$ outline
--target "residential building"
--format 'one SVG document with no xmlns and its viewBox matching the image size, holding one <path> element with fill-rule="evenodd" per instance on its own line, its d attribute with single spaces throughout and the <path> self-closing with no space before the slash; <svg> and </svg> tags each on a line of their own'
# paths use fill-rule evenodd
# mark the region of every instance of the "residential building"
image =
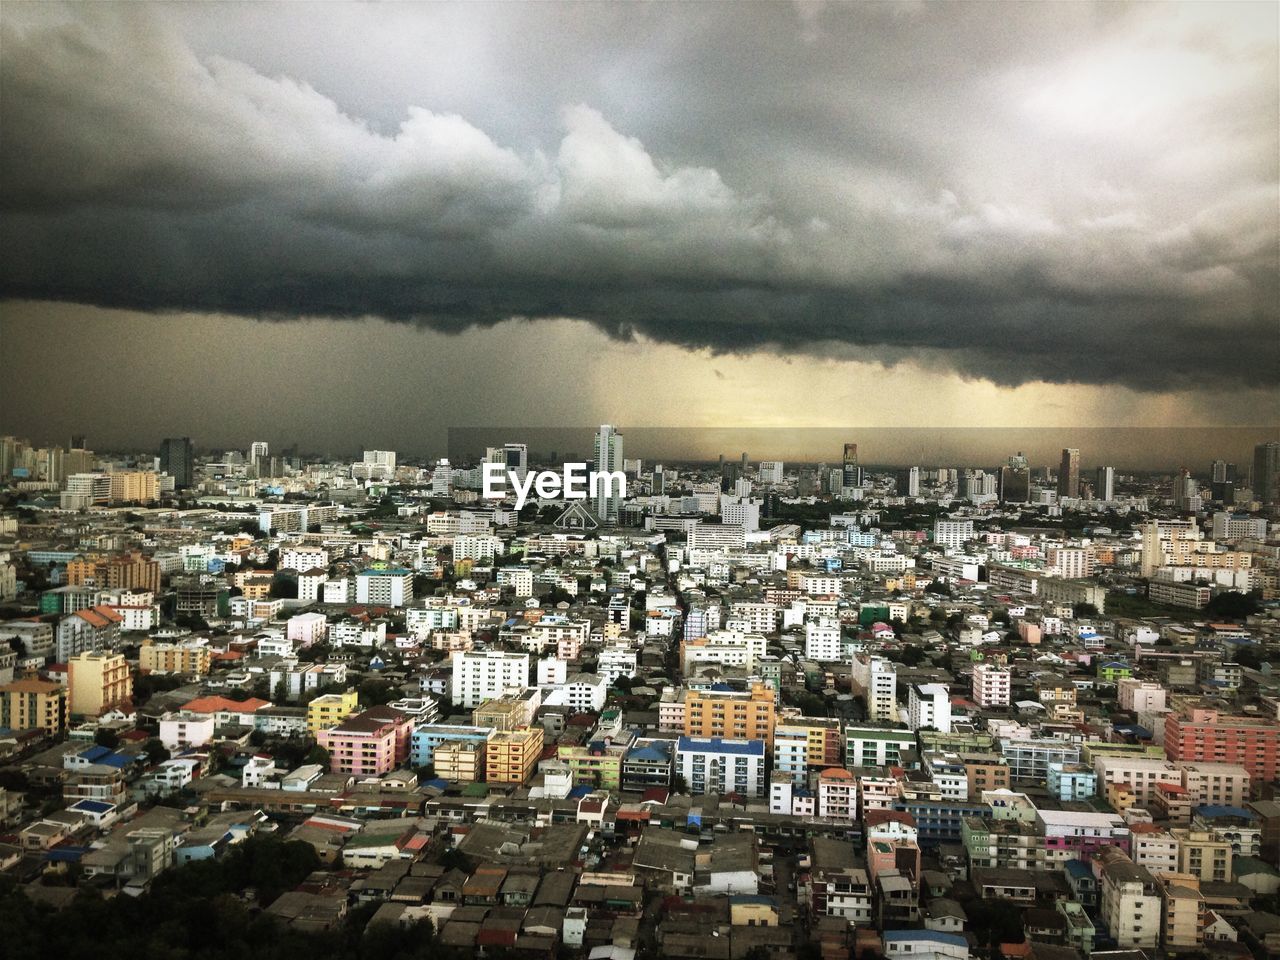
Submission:
<svg viewBox="0 0 1280 960">
<path fill-rule="evenodd" d="M 95 718 L 112 709 L 131 706 L 133 683 L 130 667 L 122 654 L 104 652 L 81 653 L 68 661 L 67 709 L 70 716 Z"/>
<path fill-rule="evenodd" d="M 487 783 L 528 784 L 532 778 L 542 751 L 545 733 L 541 727 L 526 727 L 514 730 L 496 732 L 487 742 L 485 762 L 485 779 Z"/>
<path fill-rule="evenodd" d="M 747 692 L 729 689 L 688 690 L 685 701 L 684 734 L 688 737 L 704 739 L 711 738 L 734 740 L 761 740 L 767 747 L 772 748 L 775 723 L 775 692 L 765 684 L 753 684 Z"/>
<path fill-rule="evenodd" d="M 40 729 L 51 735 L 61 734 L 66 718 L 66 691 L 60 684 L 34 679 L 24 679 L 0 686 L 0 726 L 19 731 L 23 730 Z"/>
<path fill-rule="evenodd" d="M 487 700 L 498 698 L 508 692 L 522 690 L 529 685 L 530 672 L 530 654 L 489 650 L 476 651 L 455 651 L 452 655 L 452 681 L 451 696 L 455 706 L 472 709 Z"/>
<path fill-rule="evenodd" d="M 678 738 L 676 753 L 676 775 L 683 779 L 690 793 L 739 794 L 750 797 L 763 797 L 765 793 L 765 763 L 767 744 L 763 739 L 746 739 L 714 737 L 695 737 L 686 735 Z"/>
</svg>

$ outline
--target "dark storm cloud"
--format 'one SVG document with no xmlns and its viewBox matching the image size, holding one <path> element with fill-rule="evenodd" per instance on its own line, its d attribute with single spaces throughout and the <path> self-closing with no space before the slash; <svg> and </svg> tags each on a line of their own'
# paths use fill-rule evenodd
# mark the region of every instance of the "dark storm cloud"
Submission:
<svg viewBox="0 0 1280 960">
<path fill-rule="evenodd" d="M 1119 382 L 1142 389 L 1272 383 L 1280 367 L 1275 6 L 897 5 L 882 6 L 551 5 L 433 7 L 6 7 L 0 68 L 3 295 L 159 311 L 225 311 L 269 318 L 376 315 L 453 331 L 515 317 L 583 317 L 619 338 L 639 336 L 726 352 L 765 350 L 939 362 L 996 382 Z"/>
</svg>

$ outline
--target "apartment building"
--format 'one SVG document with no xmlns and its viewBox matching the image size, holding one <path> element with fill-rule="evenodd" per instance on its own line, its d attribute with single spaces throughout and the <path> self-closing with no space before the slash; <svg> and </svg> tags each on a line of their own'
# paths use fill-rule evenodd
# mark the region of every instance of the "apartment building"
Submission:
<svg viewBox="0 0 1280 960">
<path fill-rule="evenodd" d="M 851 666 L 851 683 L 854 694 L 862 697 L 865 701 L 867 721 L 874 723 L 898 723 L 896 693 L 896 664 L 881 657 L 860 655 L 854 657 Z"/>
<path fill-rule="evenodd" d="M 848 768 L 896 766 L 901 762 L 901 751 L 917 747 L 917 737 L 913 731 L 900 728 L 893 729 L 865 726 L 849 726 L 844 729 L 845 761 Z"/>
<path fill-rule="evenodd" d="M 690 738 L 717 738 L 729 740 L 760 740 L 771 750 L 773 742 L 775 723 L 775 693 L 768 685 L 753 683 L 748 691 L 725 689 L 689 690 L 685 698 L 684 735 Z"/>
<path fill-rule="evenodd" d="M 349 689 L 340 693 L 323 694 L 311 700 L 307 706 L 307 730 L 314 736 L 324 730 L 335 727 L 356 711 L 358 703 L 358 695 L 355 690 Z"/>
<path fill-rule="evenodd" d="M 317 743 L 330 754 L 330 772 L 362 777 L 382 776 L 399 766 L 400 741 L 407 741 L 409 730 L 408 719 L 391 713 L 376 713 L 372 710 L 348 716 L 335 727 L 319 730 L 316 734 Z"/>
<path fill-rule="evenodd" d="M 62 732 L 66 719 L 66 691 L 60 684 L 34 679 L 24 679 L 0 686 L 0 726 L 16 730 L 41 729 L 52 736 Z"/>
<path fill-rule="evenodd" d="M 1101 872 L 1101 920 L 1118 948 L 1153 950 L 1160 946 L 1163 926 L 1163 907 L 1157 882 L 1150 872 L 1125 857 L 1116 859 L 1104 866 Z"/>
<path fill-rule="evenodd" d="M 689 791 L 694 794 L 739 794 L 751 797 L 764 797 L 766 788 L 765 765 L 767 745 L 764 740 L 714 737 L 698 737 L 685 735 L 677 740 L 675 771 L 683 779 Z"/>
<path fill-rule="evenodd" d="M 133 682 L 129 665 L 122 654 L 103 652 L 81 653 L 68 661 L 67 708 L 71 717 L 95 718 L 112 709 L 131 705 Z"/>
<path fill-rule="evenodd" d="M 1273 719 L 1224 714 L 1215 709 L 1196 707 L 1187 710 L 1172 712 L 1166 715 L 1164 729 L 1164 748 L 1169 760 L 1196 763 L 1225 763 L 1243 767 L 1254 781 L 1265 782 L 1275 780 L 1280 773 L 1280 765 L 1277 758 L 1280 753 L 1280 725 Z"/>
<path fill-rule="evenodd" d="M 495 732 L 487 743 L 485 758 L 485 782 L 524 785 L 532 779 L 542 752 L 545 734 L 541 727 L 526 727 L 514 730 Z"/>
<path fill-rule="evenodd" d="M 161 673 L 200 677 L 208 674 L 212 664 L 212 652 L 205 643 L 196 641 L 171 643 L 159 642 L 149 639 L 139 648 L 139 669 L 142 674 Z"/>
<path fill-rule="evenodd" d="M 530 669 L 530 654 L 489 650 L 473 651 L 456 651 L 451 655 L 452 675 L 451 696 L 455 706 L 472 709 L 487 700 L 494 699 L 514 690 L 522 690 L 529 685 Z"/>
<path fill-rule="evenodd" d="M 979 662 L 974 666 L 972 682 L 972 693 L 975 703 L 984 708 L 1006 707 L 1010 704 L 1011 672 L 1004 664 L 990 662 Z"/>
</svg>

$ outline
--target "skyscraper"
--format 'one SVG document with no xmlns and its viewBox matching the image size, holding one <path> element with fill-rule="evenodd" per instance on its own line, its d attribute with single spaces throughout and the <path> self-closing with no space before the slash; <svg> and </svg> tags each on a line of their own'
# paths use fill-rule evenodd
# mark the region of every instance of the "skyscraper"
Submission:
<svg viewBox="0 0 1280 960">
<path fill-rule="evenodd" d="M 857 443 L 845 443 L 843 450 L 843 487 L 860 487 L 862 480 L 861 469 L 859 465 Z"/>
<path fill-rule="evenodd" d="M 194 448 L 190 437 L 168 438 L 163 439 L 159 454 L 161 471 L 173 477 L 175 489 L 189 488 L 193 483 L 194 461 Z"/>
<path fill-rule="evenodd" d="M 999 489 L 998 494 L 1000 501 L 1008 503 L 1027 503 L 1030 498 L 1030 474 L 1026 457 L 1020 452 L 1008 458 L 1007 464 L 1001 468 L 999 475 Z"/>
<path fill-rule="evenodd" d="M 1102 501 L 1110 501 L 1114 499 L 1114 468 L 1109 466 L 1101 466 L 1097 468 L 1095 488 L 1095 498 Z"/>
<path fill-rule="evenodd" d="M 1257 444 L 1254 451 L 1253 482 L 1254 498 L 1266 504 L 1280 500 L 1280 441 Z"/>
<path fill-rule="evenodd" d="M 1079 450 L 1075 448 L 1063 448 L 1062 457 L 1058 476 L 1057 491 L 1059 498 L 1075 498 L 1079 496 Z"/>
<path fill-rule="evenodd" d="M 263 441 L 256 441 L 251 444 L 249 455 L 249 460 L 255 477 L 264 477 L 264 467 L 270 467 L 266 462 L 269 455 L 269 446 L 267 442 Z"/>
<path fill-rule="evenodd" d="M 601 425 L 594 441 L 595 471 L 602 474 L 622 473 L 624 469 L 623 436 L 611 425 Z M 616 523 L 620 517 L 622 494 L 618 484 L 603 477 L 596 490 L 596 514 L 602 523 Z"/>
</svg>

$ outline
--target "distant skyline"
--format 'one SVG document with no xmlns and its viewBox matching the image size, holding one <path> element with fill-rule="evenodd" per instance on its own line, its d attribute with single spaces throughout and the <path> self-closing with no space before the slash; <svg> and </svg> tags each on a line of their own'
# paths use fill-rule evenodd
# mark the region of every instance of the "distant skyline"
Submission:
<svg viewBox="0 0 1280 960">
<path fill-rule="evenodd" d="M 0 432 L 51 440 L 83 432 L 107 447 L 150 448 L 166 435 L 189 434 L 205 447 L 291 439 L 305 449 L 442 450 L 448 426 L 612 423 L 699 428 L 1280 426 L 1280 5 L 1249 3 L 799 4 L 7 4 L 0 7 L 0 245 Z"/>
</svg>

